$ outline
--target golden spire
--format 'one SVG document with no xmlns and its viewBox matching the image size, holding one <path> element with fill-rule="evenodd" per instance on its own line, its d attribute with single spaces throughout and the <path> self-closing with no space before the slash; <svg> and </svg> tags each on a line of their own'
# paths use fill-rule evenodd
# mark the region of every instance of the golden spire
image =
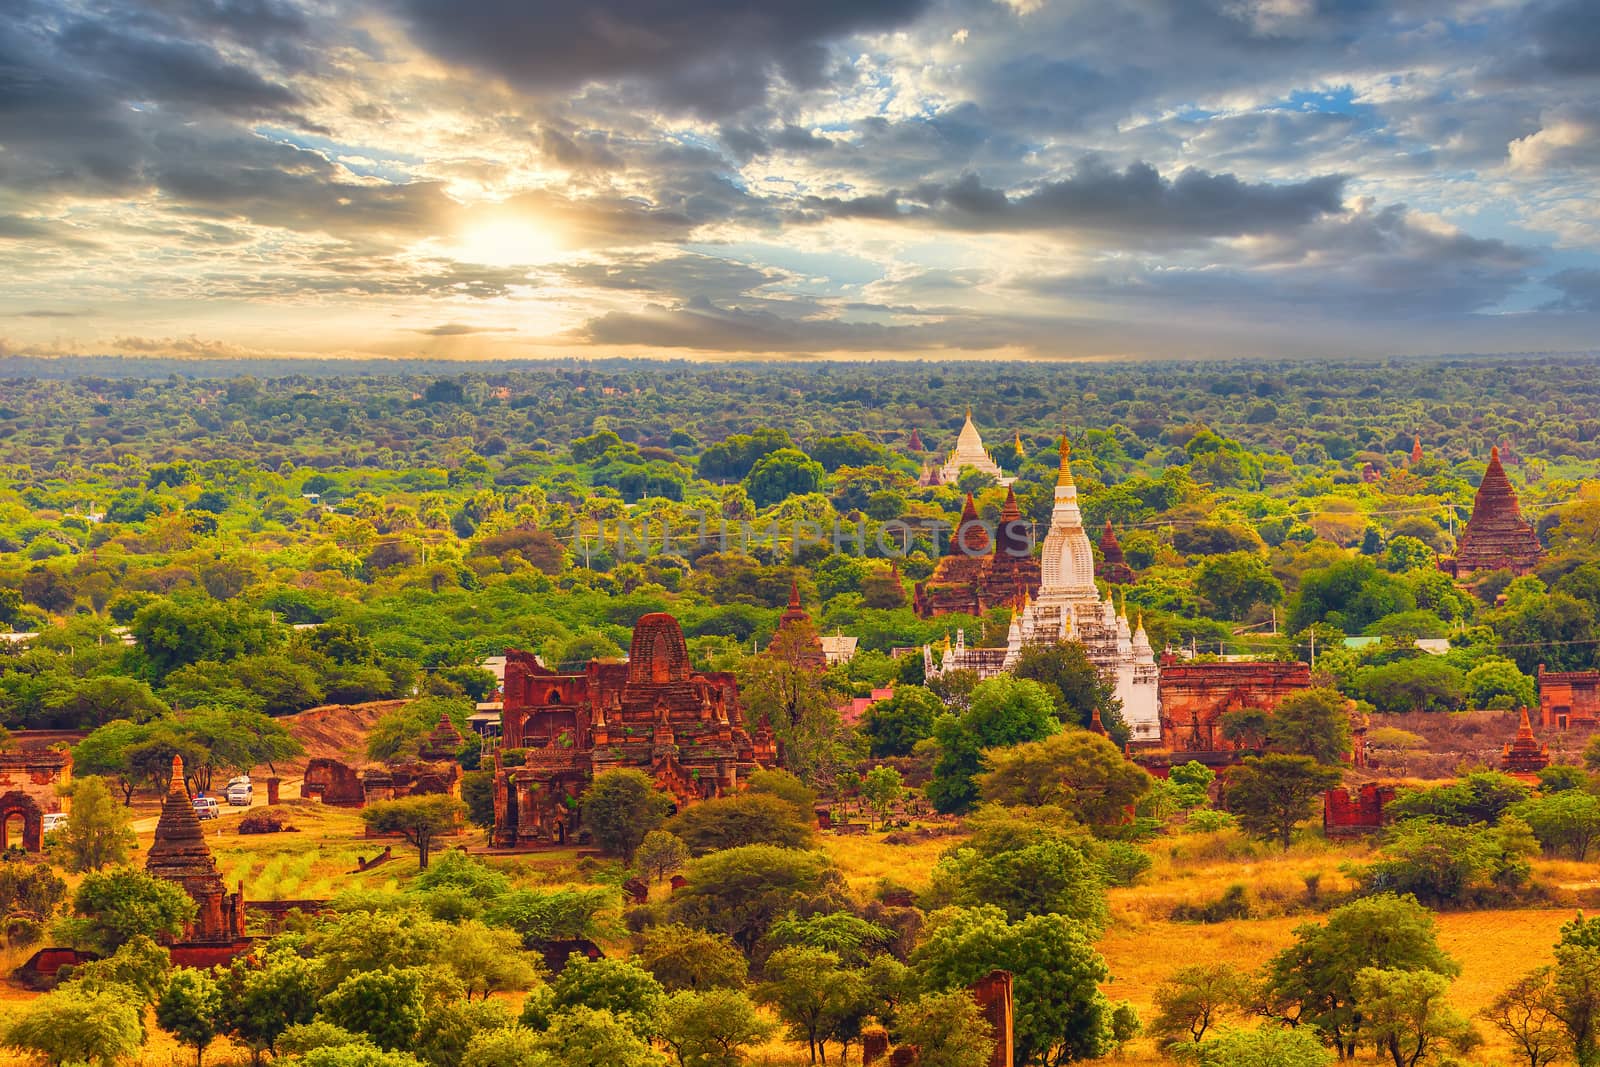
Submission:
<svg viewBox="0 0 1600 1067">
<path fill-rule="evenodd" d="M 1071 447 L 1067 437 L 1063 434 L 1060 445 L 1060 459 L 1057 483 L 1057 487 L 1074 485 L 1070 469 L 1070 461 Z"/>
<path fill-rule="evenodd" d="M 972 415 L 972 410 L 969 405 L 966 409 L 966 414 L 965 416 L 966 420 L 970 422 Z"/>
</svg>

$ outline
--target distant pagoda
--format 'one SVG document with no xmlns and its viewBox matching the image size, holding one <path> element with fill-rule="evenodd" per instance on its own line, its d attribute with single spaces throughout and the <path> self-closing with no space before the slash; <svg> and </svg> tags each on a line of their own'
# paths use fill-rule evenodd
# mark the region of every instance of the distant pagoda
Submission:
<svg viewBox="0 0 1600 1067">
<path fill-rule="evenodd" d="M 1122 549 L 1114 531 L 1111 521 L 1107 518 L 1099 542 L 1103 563 L 1099 571 L 1099 576 L 1114 584 L 1132 584 L 1136 579 L 1136 574 L 1127 563 Z"/>
<path fill-rule="evenodd" d="M 146 862 L 146 870 L 150 875 L 179 884 L 198 906 L 197 916 L 186 929 L 182 942 L 188 944 L 231 944 L 245 937 L 245 911 L 242 884 L 238 892 L 229 894 L 205 841 L 205 835 L 185 786 L 182 758 L 174 755 L 169 786 Z"/>
<path fill-rule="evenodd" d="M 922 453 L 926 450 L 918 429 L 912 428 L 907 444 L 908 450 L 914 453 Z"/>
<path fill-rule="evenodd" d="M 1422 462 L 1424 458 L 1424 454 L 1419 435 L 1414 435 L 1414 440 L 1410 456 L 1410 465 L 1414 467 Z"/>
<path fill-rule="evenodd" d="M 992 541 L 979 516 L 972 496 L 968 493 L 961 517 L 944 554 L 940 558 L 929 579 L 915 584 L 913 606 L 919 616 L 928 617 L 953 613 L 979 615 L 993 607 L 1012 604 L 1039 589 L 1039 560 L 1033 555 L 1032 528 L 1023 517 L 1013 489 L 1009 488 Z"/>
<path fill-rule="evenodd" d="M 1504 746 L 1500 769 L 1515 775 L 1535 775 L 1551 763 L 1547 745 L 1538 742 L 1532 730 L 1527 706 L 1520 708 L 1520 721 L 1516 738 Z"/>
<path fill-rule="evenodd" d="M 937 484 L 951 485 L 956 483 L 963 470 L 972 469 L 991 475 L 1001 486 L 1009 486 L 1014 479 L 1007 477 L 985 447 L 968 408 L 963 426 L 958 436 L 955 449 L 948 454 L 945 464 L 933 472 Z"/>
<path fill-rule="evenodd" d="M 1472 516 L 1459 538 L 1455 556 L 1440 561 L 1440 569 L 1456 578 L 1465 578 L 1476 572 L 1506 569 L 1517 576 L 1529 574 L 1543 557 L 1544 550 L 1531 523 L 1521 517 L 1518 497 L 1503 468 L 1498 447 L 1493 447 L 1485 474 L 1476 494 Z"/>
<path fill-rule="evenodd" d="M 781 616 L 768 650 L 772 654 L 788 660 L 801 669 L 820 672 L 826 669 L 827 665 L 823 644 L 800 601 L 797 580 L 792 579 L 788 606 Z"/>
</svg>

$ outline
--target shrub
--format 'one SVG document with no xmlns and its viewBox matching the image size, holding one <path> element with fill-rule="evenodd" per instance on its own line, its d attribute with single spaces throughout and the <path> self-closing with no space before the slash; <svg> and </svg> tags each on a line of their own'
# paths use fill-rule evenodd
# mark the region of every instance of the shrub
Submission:
<svg viewBox="0 0 1600 1067">
<path fill-rule="evenodd" d="M 1240 883 L 1229 886 L 1217 900 L 1199 904 L 1181 904 L 1173 909 L 1171 918 L 1175 921 L 1211 924 L 1249 918 L 1251 914 L 1251 905 L 1246 887 Z"/>
<path fill-rule="evenodd" d="M 253 812 L 242 817 L 238 825 L 238 834 L 266 834 L 282 832 L 297 832 L 297 828 L 288 822 L 282 814 L 270 811 Z"/>
</svg>

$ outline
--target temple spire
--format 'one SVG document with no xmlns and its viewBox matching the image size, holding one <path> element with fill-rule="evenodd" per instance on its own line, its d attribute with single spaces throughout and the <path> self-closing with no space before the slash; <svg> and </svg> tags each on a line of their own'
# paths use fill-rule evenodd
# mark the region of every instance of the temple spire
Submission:
<svg viewBox="0 0 1600 1067">
<path fill-rule="evenodd" d="M 1070 467 L 1071 447 L 1067 436 L 1063 435 L 1060 441 L 1059 452 L 1060 456 L 1057 483 L 1058 488 L 1074 485 Z"/>
<path fill-rule="evenodd" d="M 175 754 L 172 760 L 171 776 L 169 782 L 169 793 L 181 792 L 187 795 L 187 789 L 185 784 L 184 769 L 181 755 Z"/>
<path fill-rule="evenodd" d="M 798 589 L 798 579 L 792 576 L 788 607 L 792 611 L 797 610 L 801 607 Z"/>
</svg>

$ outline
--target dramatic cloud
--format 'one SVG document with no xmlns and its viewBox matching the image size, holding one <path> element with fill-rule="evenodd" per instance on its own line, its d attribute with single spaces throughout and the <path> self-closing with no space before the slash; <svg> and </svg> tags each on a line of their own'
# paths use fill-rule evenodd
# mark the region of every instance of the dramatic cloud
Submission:
<svg viewBox="0 0 1600 1067">
<path fill-rule="evenodd" d="M 812 0 L 603 0 L 563 4 L 509 0 L 0 0 L 0 242 L 8 267 L 0 314 L 13 349 L 209 356 L 263 353 L 531 357 L 589 351 L 776 358 L 846 353 L 884 357 L 1319 354 L 1591 347 L 1600 316 L 1600 208 L 1591 191 L 1600 162 L 1600 13 L 1590 0 L 1438 5 L 1419 0 Z"/>
</svg>

